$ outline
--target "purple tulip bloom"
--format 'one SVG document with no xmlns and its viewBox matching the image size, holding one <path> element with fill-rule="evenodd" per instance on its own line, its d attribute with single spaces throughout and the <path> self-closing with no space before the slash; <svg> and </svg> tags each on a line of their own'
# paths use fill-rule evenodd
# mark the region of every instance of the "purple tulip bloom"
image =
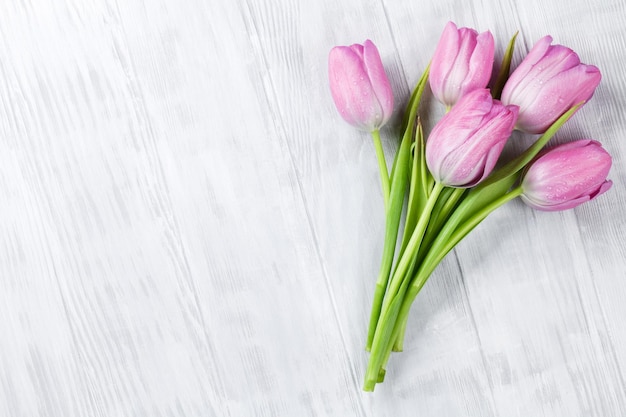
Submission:
<svg viewBox="0 0 626 417">
<path fill-rule="evenodd" d="M 435 126 L 427 140 L 425 153 L 427 165 L 435 180 L 447 186 L 463 188 L 474 186 L 487 177 L 494 167 L 501 153 L 506 141 L 511 134 L 517 118 L 518 108 L 513 105 L 506 106 L 492 98 L 488 89 L 479 89 L 464 95 L 458 102 Z"/>
<path fill-rule="evenodd" d="M 431 63 L 430 77 L 429 82 L 434 95 L 439 101 L 448 106 L 454 105 L 460 97 L 474 90 L 485 88 L 490 80 L 494 59 L 494 40 L 492 34 L 488 31 L 479 34 L 475 29 L 463 28 L 458 29 L 454 23 L 449 22 L 444 29 L 438 44 Z"/>
<path fill-rule="evenodd" d="M 378 51 L 376 47 L 370 40 L 366 40 L 363 45 L 357 44 L 349 46 L 337 46 L 330 50 L 328 68 L 331 93 L 338 111 L 346 122 L 361 130 L 372 131 L 380 129 L 389 119 L 393 111 L 393 93 Z"/>
<path fill-rule="evenodd" d="M 612 182 L 606 179 L 612 164 L 612 158 L 602 147 L 599 142 L 592 140 L 580 140 L 558 146 L 546 152 L 534 161 L 525 174 L 521 185 L 523 192 L 521 198 L 528 205 L 536 209 L 546 211 L 557 211 L 569 209 L 591 200 L 602 194 L 611 188 Z"/>
<path fill-rule="evenodd" d="M 526 57 L 511 75 L 504 87 L 501 97 L 502 102 L 506 104 L 514 104 L 520 106 L 517 128 L 522 131 L 536 134 L 543 133 L 562 115 L 576 104 L 591 98 L 601 79 L 600 70 L 595 66 L 582 64 L 577 54 L 567 47 L 560 45 L 551 45 L 552 39 L 549 35 L 538 41 Z"/>
</svg>

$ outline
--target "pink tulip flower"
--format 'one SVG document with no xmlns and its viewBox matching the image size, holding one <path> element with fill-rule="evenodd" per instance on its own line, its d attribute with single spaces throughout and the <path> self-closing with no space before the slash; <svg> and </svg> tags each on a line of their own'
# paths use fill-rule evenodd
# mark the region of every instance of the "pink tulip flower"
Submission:
<svg viewBox="0 0 626 417">
<path fill-rule="evenodd" d="M 546 211 L 558 211 L 573 208 L 602 194 L 611 188 L 612 182 L 606 179 L 612 163 L 612 158 L 601 146 L 599 142 L 591 140 L 581 140 L 564 144 L 551 149 L 535 160 L 524 175 L 521 185 L 523 192 L 521 198 L 528 205 L 536 209 Z"/>
<path fill-rule="evenodd" d="M 518 122 L 516 127 L 522 131 L 536 134 L 543 133 L 563 114 L 576 104 L 591 98 L 601 79 L 600 70 L 595 66 L 582 64 L 577 54 L 567 47 L 560 45 L 551 45 L 552 37 L 546 36 L 537 42 L 526 57 L 511 75 L 504 87 L 501 97 L 502 102 L 506 104 L 514 104 L 520 107 Z"/>
<path fill-rule="evenodd" d="M 370 40 L 366 40 L 363 45 L 357 44 L 349 46 L 337 46 L 330 51 L 328 67 L 331 93 L 336 106 L 344 120 L 358 129 L 370 132 L 381 128 L 389 119 L 393 110 L 393 93 L 378 51 L 376 47 Z"/>
<path fill-rule="evenodd" d="M 439 101 L 449 107 L 455 104 L 460 97 L 474 90 L 486 87 L 490 79 L 494 60 L 494 40 L 492 34 L 488 31 L 481 33 L 469 28 L 459 28 L 453 23 L 449 22 L 444 29 L 432 60 L 429 80 L 432 92 Z"/>
<path fill-rule="evenodd" d="M 507 139 L 511 134 L 517 118 L 518 110 L 517 106 L 512 105 L 506 106 L 492 98 L 488 89 L 479 89 L 462 96 L 458 102 L 435 126 L 427 140 L 425 153 L 427 165 L 435 180 L 445 185 L 460 188 L 472 187 L 487 177 L 494 167 Z"/>
</svg>

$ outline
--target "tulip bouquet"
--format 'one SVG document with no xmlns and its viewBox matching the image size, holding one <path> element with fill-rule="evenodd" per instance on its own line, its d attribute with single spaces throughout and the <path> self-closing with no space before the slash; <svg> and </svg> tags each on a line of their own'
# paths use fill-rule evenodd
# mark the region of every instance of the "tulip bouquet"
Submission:
<svg viewBox="0 0 626 417">
<path fill-rule="evenodd" d="M 549 211 L 569 209 L 595 198 L 609 189 L 612 183 L 607 178 L 611 163 L 611 156 L 594 140 L 578 140 L 548 149 L 543 149 L 559 129 L 592 95 L 602 76 L 595 66 L 582 64 L 574 51 L 562 45 L 553 45 L 550 35 L 540 39 L 515 70 L 509 75 L 515 37 L 508 44 L 499 73 L 493 85 L 488 88 L 494 62 L 494 39 L 490 32 L 479 33 L 473 29 L 461 28 L 450 22 L 445 28 L 432 59 L 411 95 L 402 123 L 403 134 L 391 170 L 388 170 L 379 132 L 389 119 L 393 109 L 393 94 L 377 48 L 369 39 L 363 45 L 337 46 L 329 53 L 329 73 L 331 94 L 342 117 L 349 123 L 372 134 L 379 166 L 386 217 L 384 246 L 380 271 L 376 282 L 366 345 L 370 355 L 365 377 L 364 390 L 370 391 L 384 379 L 387 362 L 392 351 L 401 351 L 410 306 L 426 281 L 449 251 L 494 210 L 517 197 L 534 209 Z M 447 112 L 427 136 L 424 132 L 417 112 L 427 83 L 436 99 L 446 106 Z M 539 136 L 525 151 L 510 161 L 498 161 L 504 146 L 514 129 Z M 403 211 L 406 219 L 400 228 Z"/>
</svg>

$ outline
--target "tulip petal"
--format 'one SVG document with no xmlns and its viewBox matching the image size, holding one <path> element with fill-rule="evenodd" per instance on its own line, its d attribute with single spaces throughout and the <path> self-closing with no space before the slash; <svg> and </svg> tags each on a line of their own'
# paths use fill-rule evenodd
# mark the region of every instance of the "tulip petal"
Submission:
<svg viewBox="0 0 626 417">
<path fill-rule="evenodd" d="M 448 106 L 452 106 L 464 95 L 476 89 L 483 88 L 488 84 L 493 67 L 494 44 L 492 35 L 488 32 L 479 34 L 476 30 L 469 28 L 458 28 L 454 23 L 450 22 L 446 25 L 437 46 L 431 64 L 430 80 L 429 80 L 432 92 L 437 99 Z"/>
<path fill-rule="evenodd" d="M 469 67 L 466 78 L 462 86 L 462 94 L 466 94 L 475 89 L 486 87 L 490 79 L 494 61 L 494 52 L 495 48 L 493 35 L 488 31 L 478 34 L 476 41 L 476 46 L 471 57 Z"/>
<path fill-rule="evenodd" d="M 610 189 L 612 182 L 606 180 L 612 163 L 611 157 L 601 146 L 599 142 L 591 140 L 581 140 L 558 146 L 543 153 L 534 161 L 525 174 L 521 186 L 523 190 L 522 200 L 529 205 L 540 210 L 553 211 L 569 209 L 595 198 Z"/>
<path fill-rule="evenodd" d="M 527 90 L 535 92 L 535 96 L 531 101 L 520 99 L 523 106 L 517 126 L 522 130 L 529 133 L 541 133 L 565 112 L 574 105 L 584 100 L 588 100 L 593 94 L 601 79 L 600 73 L 596 67 L 581 64 L 557 75 L 547 82 L 539 80 L 532 81 L 536 88 L 529 86 Z"/>
<path fill-rule="evenodd" d="M 506 104 L 518 104 L 523 103 L 519 96 L 523 94 L 527 91 L 525 80 L 530 72 L 540 59 L 544 57 L 549 48 L 552 41 L 552 36 L 545 36 L 535 43 L 535 44 L 528 54 L 513 72 L 510 76 L 502 91 L 501 98 L 502 102 Z"/>
<path fill-rule="evenodd" d="M 351 50 L 358 56 L 359 60 L 363 61 L 364 51 L 364 45 L 358 44 L 353 44 L 348 47 Z"/>
<path fill-rule="evenodd" d="M 445 79 L 443 91 L 443 103 L 455 103 L 462 94 L 462 86 L 467 77 L 469 71 L 470 61 L 474 50 L 476 46 L 476 39 L 477 33 L 474 29 L 462 28 L 458 30 L 459 45 L 457 54 Z"/>
<path fill-rule="evenodd" d="M 348 47 L 336 47 L 331 50 L 329 57 L 329 76 L 331 92 L 337 108 L 342 116 L 347 122 L 360 129 L 370 131 L 380 126 L 383 119 L 383 112 L 369 79 L 362 60 L 358 54 L 358 48 Z"/>
<path fill-rule="evenodd" d="M 537 62 L 544 56 L 551 44 L 553 39 L 548 35 L 537 41 L 533 47 L 522 61 L 510 76 L 508 81 L 505 86 L 502 95 L 504 103 L 505 91 L 507 91 L 507 95 L 513 93 L 509 90 L 519 84 L 521 80 L 523 80 Z"/>
<path fill-rule="evenodd" d="M 382 119 L 381 123 L 386 123 L 390 117 L 393 111 L 394 99 L 391 86 L 384 69 L 378 50 L 370 40 L 366 40 L 364 43 L 363 62 L 376 98 L 382 110 Z"/>
<path fill-rule="evenodd" d="M 542 103 L 542 99 L 539 96 L 538 92 L 545 90 L 548 85 L 556 85 L 561 90 L 565 90 L 564 85 L 557 84 L 552 79 L 562 73 L 580 64 L 578 56 L 570 49 L 559 45 L 549 47 L 544 57 L 530 69 L 525 78 L 511 93 L 511 100 L 516 103 L 520 103 L 524 110 L 535 107 L 536 102 Z"/>
<path fill-rule="evenodd" d="M 433 93 L 439 101 L 444 102 L 443 94 L 449 74 L 453 69 L 456 57 L 460 47 L 460 39 L 459 32 L 456 25 L 452 22 L 448 22 L 443 31 L 434 53 L 431 63 L 431 67 L 429 81 Z"/>
<path fill-rule="evenodd" d="M 561 45 L 550 45 L 552 38 L 547 36 L 538 41 L 527 56 L 509 78 L 502 92 L 502 101 L 506 104 L 517 104 L 520 108 L 520 113 L 517 128 L 528 133 L 542 133 L 562 115 L 575 105 L 590 98 L 600 81 L 601 76 L 598 69 L 591 65 L 581 64 L 578 55 L 571 49 Z"/>
<path fill-rule="evenodd" d="M 445 161 L 452 165 L 457 161 L 463 161 L 463 165 L 456 174 L 458 179 L 449 179 L 447 183 L 454 186 L 464 186 L 471 187 L 482 181 L 494 168 L 508 138 L 512 132 L 517 114 L 516 106 L 508 108 L 497 105 L 492 108 L 489 114 L 485 115 L 480 127 L 463 145 L 455 149 L 446 156 Z"/>
<path fill-rule="evenodd" d="M 433 129 L 426 145 L 426 161 L 429 169 L 436 180 L 444 185 L 456 187 L 468 187 L 476 185 L 486 177 L 493 169 L 506 141 L 512 132 L 518 111 L 516 106 L 504 106 L 498 101 L 492 99 L 488 89 L 480 89 L 473 91 L 462 97 L 449 113 L 445 115 Z"/>
<path fill-rule="evenodd" d="M 523 193 L 520 197 L 524 203 L 533 208 L 537 210 L 544 211 L 561 211 L 573 208 L 591 200 L 589 196 L 584 196 L 568 201 L 558 204 L 549 205 L 545 205 L 540 202 L 536 201 L 524 194 Z"/>
</svg>

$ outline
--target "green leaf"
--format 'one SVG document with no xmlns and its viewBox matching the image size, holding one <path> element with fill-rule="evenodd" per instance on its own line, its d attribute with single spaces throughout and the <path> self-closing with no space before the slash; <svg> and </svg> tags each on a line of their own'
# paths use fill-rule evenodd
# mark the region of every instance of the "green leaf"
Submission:
<svg viewBox="0 0 626 417">
<path fill-rule="evenodd" d="M 509 77 L 509 75 L 512 57 L 514 50 L 515 40 L 519 33 L 519 31 L 514 34 L 509 43 L 505 52 L 498 76 L 494 85 L 491 90 L 493 98 L 500 99 L 501 94 L 505 84 Z"/>
<path fill-rule="evenodd" d="M 427 196 L 424 192 L 421 164 L 422 164 L 422 153 L 420 149 L 423 145 L 423 132 L 421 123 L 418 118 L 418 122 L 415 141 L 413 145 L 413 153 L 411 175 L 407 208 L 407 212 L 399 257 L 401 257 L 405 250 L 411 235 L 417 223 L 419 217 L 427 200 Z"/>
<path fill-rule="evenodd" d="M 401 215 L 408 181 L 409 161 L 411 142 L 411 136 L 405 134 L 400 146 L 393 177 L 391 181 L 391 187 L 389 205 L 386 216 L 386 223 L 384 247 L 380 270 L 376 285 L 370 320 L 366 349 L 370 350 L 382 305 L 383 298 L 386 290 L 393 261 Z"/>
<path fill-rule="evenodd" d="M 417 114 L 417 110 L 427 82 L 429 74 L 430 66 L 430 62 L 425 69 L 416 86 L 413 90 L 408 104 L 407 109 L 403 118 L 403 127 L 406 134 L 406 130 L 412 131 L 413 129 L 409 129 L 409 125 L 413 126 Z"/>
<path fill-rule="evenodd" d="M 404 136 L 409 132 L 413 132 L 417 112 L 428 78 L 430 66 L 430 62 L 413 90 L 403 118 L 403 122 Z M 393 178 L 395 169 L 397 163 L 398 153 L 396 153 L 391 171 L 390 178 Z"/>
<path fill-rule="evenodd" d="M 428 79 L 429 65 L 425 70 L 416 87 L 409 102 L 408 117 L 405 131 L 399 148 L 395 158 L 392 170 L 389 204 L 386 215 L 386 227 L 382 261 L 376 285 L 370 319 L 366 349 L 370 349 L 373 342 L 377 324 L 380 315 L 390 273 L 392 267 L 398 232 L 406 190 L 408 184 L 410 167 L 409 167 L 411 146 L 417 111 L 422 95 Z"/>
<path fill-rule="evenodd" d="M 420 135 L 417 137 L 416 152 L 419 152 L 419 166 L 420 172 L 418 184 L 420 188 L 419 191 L 420 195 L 419 200 L 419 212 L 423 211 L 426 202 L 434 186 L 434 180 L 427 166 L 425 154 L 425 149 L 426 143 L 421 124 L 421 120 L 418 119 Z"/>
</svg>

